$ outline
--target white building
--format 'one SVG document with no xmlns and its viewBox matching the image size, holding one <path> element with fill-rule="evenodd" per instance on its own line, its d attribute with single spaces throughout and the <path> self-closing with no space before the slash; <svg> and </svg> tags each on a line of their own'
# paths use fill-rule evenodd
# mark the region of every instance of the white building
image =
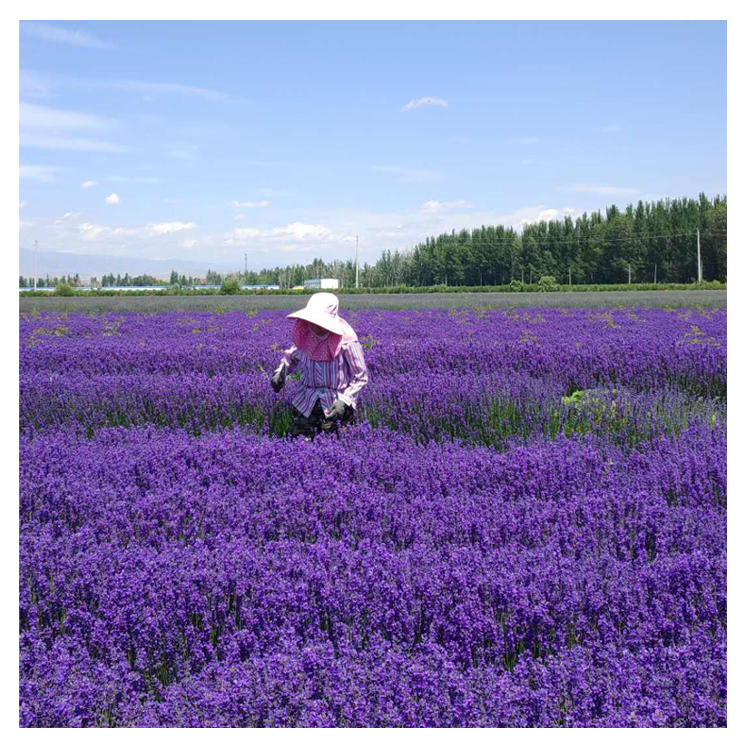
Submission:
<svg viewBox="0 0 750 750">
<path fill-rule="evenodd" d="M 312 279 L 303 281 L 304 289 L 339 289 L 339 279 Z"/>
</svg>

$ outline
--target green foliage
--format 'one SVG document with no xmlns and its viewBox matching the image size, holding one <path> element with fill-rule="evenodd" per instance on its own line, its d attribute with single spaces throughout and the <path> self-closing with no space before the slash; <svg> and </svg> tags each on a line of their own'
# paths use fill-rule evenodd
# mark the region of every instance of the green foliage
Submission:
<svg viewBox="0 0 750 750">
<path fill-rule="evenodd" d="M 564 404 L 570 404 L 577 405 L 584 391 L 576 390 L 568 396 L 563 397 L 562 400 Z"/>
<path fill-rule="evenodd" d="M 164 287 L 165 283 L 162 279 L 146 274 L 131 276 L 127 273 L 123 275 L 105 274 L 102 278 L 101 285 L 105 288 L 115 286 L 123 286 L 127 287 L 134 286 L 160 286 Z"/>
<path fill-rule="evenodd" d="M 558 291 L 560 287 L 555 277 L 551 276 L 543 276 L 539 279 L 538 286 L 540 291 L 545 292 L 549 292 Z"/>
<path fill-rule="evenodd" d="M 520 292 L 524 291 L 525 287 L 524 283 L 517 279 L 513 279 L 510 284 L 510 291 L 515 292 Z"/>
<path fill-rule="evenodd" d="M 240 281 L 235 277 L 226 277 L 221 284 L 220 293 L 224 295 L 231 295 L 238 294 L 242 292 Z"/>
<path fill-rule="evenodd" d="M 54 296 L 70 297 L 75 296 L 75 290 L 68 284 L 64 282 L 57 285 L 54 292 Z"/>
</svg>

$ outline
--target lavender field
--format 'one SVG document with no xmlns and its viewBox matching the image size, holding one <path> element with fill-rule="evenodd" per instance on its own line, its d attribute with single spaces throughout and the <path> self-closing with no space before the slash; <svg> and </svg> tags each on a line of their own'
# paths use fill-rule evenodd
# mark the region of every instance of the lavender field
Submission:
<svg viewBox="0 0 750 750">
<path fill-rule="evenodd" d="M 726 308 L 669 309 L 533 308 L 343 311 L 365 348 L 371 380 L 361 395 L 357 425 L 311 443 L 287 440 L 294 380 L 277 396 L 268 381 L 292 330 L 282 311 L 22 313 L 20 327 L 20 725 L 25 726 L 655 726 L 726 726 L 727 550 L 726 423 L 727 345 Z"/>
</svg>

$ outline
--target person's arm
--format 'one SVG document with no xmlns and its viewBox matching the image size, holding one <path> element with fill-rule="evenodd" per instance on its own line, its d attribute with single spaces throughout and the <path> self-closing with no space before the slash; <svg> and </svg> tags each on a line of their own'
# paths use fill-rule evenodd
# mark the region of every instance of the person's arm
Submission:
<svg viewBox="0 0 750 750">
<path fill-rule="evenodd" d="M 368 375 L 364 355 L 364 351 L 359 341 L 355 341 L 344 347 L 342 353 L 349 370 L 351 376 L 348 384 L 343 393 L 339 397 L 345 404 L 354 407 L 359 393 L 368 381 Z"/>
<path fill-rule="evenodd" d="M 284 376 L 293 372 L 296 368 L 299 360 L 297 354 L 298 349 L 296 345 L 292 345 L 289 349 L 285 350 L 280 363 L 274 372 L 275 375 L 283 370 Z"/>
<path fill-rule="evenodd" d="M 287 373 L 291 372 L 295 369 L 298 362 L 297 351 L 297 347 L 294 345 L 283 352 L 282 360 L 274 372 L 271 379 L 271 384 L 275 392 L 279 392 L 283 388 Z"/>
</svg>

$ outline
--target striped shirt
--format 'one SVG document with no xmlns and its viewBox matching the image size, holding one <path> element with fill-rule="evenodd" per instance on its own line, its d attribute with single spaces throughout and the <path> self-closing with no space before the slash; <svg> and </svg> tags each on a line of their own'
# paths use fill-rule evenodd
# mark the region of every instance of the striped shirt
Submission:
<svg viewBox="0 0 750 750">
<path fill-rule="evenodd" d="M 358 340 L 342 344 L 338 355 L 332 360 L 314 360 L 294 345 L 285 351 L 282 359 L 274 374 L 285 368 L 286 375 L 298 369 L 300 377 L 292 399 L 293 406 L 301 412 L 305 417 L 309 417 L 319 398 L 326 417 L 337 399 L 356 409 L 356 402 L 358 394 L 368 381 L 368 376 L 363 349 Z"/>
</svg>

